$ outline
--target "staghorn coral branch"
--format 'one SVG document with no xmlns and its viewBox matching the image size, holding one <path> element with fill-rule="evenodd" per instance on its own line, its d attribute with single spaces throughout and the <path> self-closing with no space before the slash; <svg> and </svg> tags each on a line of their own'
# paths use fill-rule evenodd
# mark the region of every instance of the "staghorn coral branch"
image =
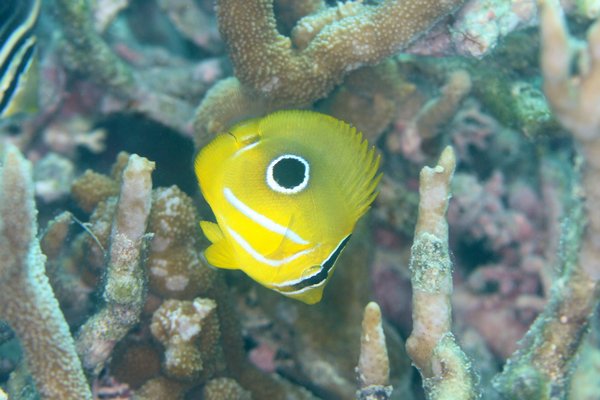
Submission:
<svg viewBox="0 0 600 400">
<path fill-rule="evenodd" d="M 469 73 L 465 70 L 459 69 L 449 73 L 445 84 L 442 88 L 439 96 L 428 101 L 418 113 L 415 117 L 414 122 L 417 133 L 423 139 L 430 139 L 439 134 L 440 127 L 453 118 L 457 111 L 462 101 L 470 92 L 472 83 Z"/>
<path fill-rule="evenodd" d="M 258 115 L 265 110 L 277 108 L 264 99 L 258 98 L 252 94 L 251 90 L 243 86 L 236 77 L 229 77 L 219 81 L 209 90 L 196 111 L 194 122 L 195 140 L 196 148 L 200 148 L 204 145 L 212 138 L 209 134 L 214 134 L 225 131 L 229 125 L 233 123 L 249 117 Z"/>
<path fill-rule="evenodd" d="M 63 399 L 68 400 L 91 399 L 91 394 L 75 351 L 75 346 L 68 327 L 45 273 L 45 257 L 41 252 L 37 237 L 36 216 L 37 212 L 33 197 L 33 185 L 31 175 L 31 167 L 14 146 L 8 146 L 0 174 L 0 318 L 6 320 L 18 336 L 26 355 L 27 365 L 42 399 Z"/>
<path fill-rule="evenodd" d="M 564 127 L 571 131 L 575 139 L 579 142 L 587 164 L 583 177 L 587 200 L 587 215 L 589 226 L 585 234 L 582 256 L 583 267 L 596 279 L 600 278 L 600 264 L 593 261 L 600 259 L 600 215 L 597 211 L 597 206 L 600 202 L 600 188 L 597 184 L 600 178 L 600 23 L 598 20 L 588 31 L 588 44 L 587 49 L 588 63 L 583 65 L 580 76 L 573 77 L 569 75 L 571 63 L 570 50 L 568 44 L 568 34 L 559 10 L 553 2 L 546 0 L 541 3 L 541 33 L 542 47 L 541 60 L 545 93 L 556 115 Z"/>
<path fill-rule="evenodd" d="M 587 141 L 597 137 L 597 130 L 600 126 L 600 103 L 598 103 L 598 94 L 600 90 L 600 69 L 598 65 L 600 61 L 600 23 L 596 22 L 588 32 L 588 41 L 589 45 L 586 50 L 589 61 L 581 65 L 582 73 L 578 78 L 570 76 L 571 64 L 571 53 L 569 47 L 569 36 L 559 7 L 549 1 L 540 1 L 540 31 L 543 48 L 541 55 L 541 63 L 543 68 L 544 90 L 553 110 L 563 126 L 570 131 L 579 141 Z"/>
<path fill-rule="evenodd" d="M 191 129 L 189 122 L 194 110 L 189 104 L 182 100 L 156 90 L 147 83 L 139 73 L 118 57 L 95 30 L 90 8 L 89 0 L 58 0 L 54 2 L 55 12 L 64 37 L 62 43 L 62 59 L 68 67 L 88 77 L 96 83 L 118 97 L 127 101 L 127 106 L 134 110 L 147 115 L 151 118 L 175 129 L 184 134 L 189 134 Z"/>
<path fill-rule="evenodd" d="M 501 374 L 495 377 L 493 383 L 496 390 L 505 398 L 533 398 L 543 400 L 558 398 L 565 398 L 575 355 L 588 329 L 589 319 L 596 306 L 599 290 L 597 282 L 589 276 L 577 261 L 579 243 L 581 236 L 581 227 L 585 225 L 582 207 L 575 206 L 571 209 L 568 223 L 562 233 L 563 245 L 563 274 L 554 283 L 548 305 L 535 321 L 520 344 L 520 348 L 507 362 Z"/>
<path fill-rule="evenodd" d="M 63 48 L 71 65 L 84 74 L 92 76 L 98 83 L 110 87 L 118 94 L 125 97 L 130 96 L 136 85 L 134 74 L 130 67 L 117 57 L 107 44 L 94 29 L 90 6 L 88 0 L 55 0 L 57 18 L 61 25 L 65 40 Z"/>
<path fill-rule="evenodd" d="M 410 267 L 413 290 L 413 329 L 406 343 L 407 352 L 423 377 L 427 399 L 478 399 L 477 379 L 471 368 L 470 362 L 455 340 L 451 332 L 451 319 L 452 267 L 448 250 L 448 228 L 445 215 L 448 206 L 450 183 L 456 164 L 454 150 L 448 146 L 442 153 L 436 167 L 432 168 L 426 167 L 421 170 L 420 179 L 420 194 L 419 213 L 411 255 Z"/>
<path fill-rule="evenodd" d="M 386 0 L 376 5 L 354 3 L 350 16 L 323 25 L 320 31 L 301 52 L 294 49 L 289 38 L 278 33 L 273 8 L 273 0 L 219 0 L 216 5 L 220 31 L 229 47 L 237 78 L 244 84 L 270 99 L 296 106 L 305 105 L 325 96 L 342 78 L 346 73 L 364 65 L 377 63 L 403 48 L 417 36 L 428 29 L 440 18 L 454 10 L 463 1 L 459 0 L 446 0 L 408 1 Z"/>
<path fill-rule="evenodd" d="M 540 1 L 541 38 L 542 44 L 541 63 L 546 95 L 558 118 L 579 143 L 586 160 L 583 172 L 583 189 L 586 195 L 585 208 L 581 208 L 578 196 L 582 188 L 575 187 L 573 196 L 576 206 L 571 208 L 563 234 L 562 275 L 554 284 L 548 306 L 531 327 L 517 352 L 508 361 L 502 373 L 494 381 L 495 388 L 506 398 L 525 398 L 548 399 L 565 397 L 574 358 L 586 333 L 590 317 L 598 304 L 600 271 L 600 220 L 597 210 L 600 205 L 600 190 L 598 186 L 600 179 L 600 123 L 598 109 L 600 102 L 600 25 L 597 21 L 588 32 L 588 50 L 591 62 L 576 79 L 569 74 L 571 57 L 565 24 L 556 4 L 550 0 Z"/>
<path fill-rule="evenodd" d="M 217 17 L 221 34 L 228 45 L 229 55 L 234 65 L 235 77 L 211 90 L 197 109 L 194 124 L 196 146 L 204 144 L 209 136 L 230 125 L 239 118 L 233 118 L 233 111 L 251 109 L 243 113 L 253 115 L 288 107 L 304 107 L 325 96 L 339 83 L 347 73 L 365 65 L 374 65 L 405 47 L 416 37 L 430 28 L 441 18 L 451 12 L 461 4 L 464 0 L 385 0 L 376 5 L 366 5 L 359 1 L 351 1 L 333 8 L 318 8 L 320 13 L 302 18 L 292 33 L 293 39 L 278 33 L 272 0 L 218 0 L 217 5 Z"/>
<path fill-rule="evenodd" d="M 212 52 L 219 51 L 222 46 L 214 19 L 212 19 L 199 7 L 198 3 L 193 0 L 158 0 L 159 7 L 166 13 L 176 29 L 185 37 L 193 42 L 198 46 Z"/>
<path fill-rule="evenodd" d="M 102 310 L 92 317 L 82 326 L 77 342 L 77 349 L 82 359 L 85 369 L 94 374 L 98 374 L 115 346 L 138 321 L 141 310 L 145 300 L 146 279 L 143 267 L 143 250 L 147 221 L 151 205 L 151 192 L 152 188 L 151 173 L 154 168 L 154 163 L 136 155 L 131 155 L 123 173 L 121 187 L 111 234 L 109 255 L 103 297 L 106 304 Z"/>
<path fill-rule="evenodd" d="M 426 102 L 414 117 L 409 122 L 400 140 L 399 145 L 406 157 L 413 160 L 423 162 L 426 157 L 421 148 L 424 141 L 433 139 L 440 133 L 441 127 L 449 122 L 455 115 L 464 98 L 468 96 L 472 86 L 470 74 L 465 70 L 459 69 L 449 72 L 445 85 L 442 88 L 438 97 L 433 98 Z"/>
</svg>

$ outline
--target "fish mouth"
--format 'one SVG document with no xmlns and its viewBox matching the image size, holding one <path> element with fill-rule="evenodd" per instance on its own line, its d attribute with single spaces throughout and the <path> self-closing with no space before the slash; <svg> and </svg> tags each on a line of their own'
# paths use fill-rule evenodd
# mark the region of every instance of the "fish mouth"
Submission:
<svg viewBox="0 0 600 400">
<path fill-rule="evenodd" d="M 297 281 L 292 284 L 277 286 L 274 289 L 286 295 L 298 294 L 307 291 L 307 290 L 316 288 L 324 284 L 328 277 L 330 272 L 338 258 L 348 242 L 351 236 L 351 234 L 343 239 L 323 263 L 317 267 L 319 268 L 318 272 L 301 280 Z"/>
</svg>

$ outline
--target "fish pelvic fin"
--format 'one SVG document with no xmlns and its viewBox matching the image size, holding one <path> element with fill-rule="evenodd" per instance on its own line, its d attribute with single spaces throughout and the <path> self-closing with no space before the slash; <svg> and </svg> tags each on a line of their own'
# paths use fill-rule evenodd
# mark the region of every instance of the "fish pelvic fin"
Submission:
<svg viewBox="0 0 600 400">
<path fill-rule="evenodd" d="M 216 243 L 224 239 L 224 236 L 218 224 L 208 221 L 201 221 L 200 226 L 204 234 L 208 240 L 212 243 Z"/>
<path fill-rule="evenodd" d="M 215 267 L 226 269 L 237 269 L 236 262 L 234 256 L 234 250 L 225 238 L 221 229 L 218 224 L 208 221 L 201 221 L 200 226 L 204 234 L 212 244 L 204 252 L 205 257 L 208 262 Z"/>
<path fill-rule="evenodd" d="M 224 239 L 215 243 L 214 243 L 207 248 L 204 253 L 206 260 L 213 266 L 218 268 L 227 269 L 239 269 L 236 262 L 233 249 L 226 239 Z"/>
</svg>

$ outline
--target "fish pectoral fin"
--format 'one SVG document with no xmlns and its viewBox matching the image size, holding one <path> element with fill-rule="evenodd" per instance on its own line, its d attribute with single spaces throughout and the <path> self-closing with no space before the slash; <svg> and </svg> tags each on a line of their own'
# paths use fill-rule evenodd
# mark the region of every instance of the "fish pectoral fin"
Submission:
<svg viewBox="0 0 600 400">
<path fill-rule="evenodd" d="M 209 263 L 215 267 L 219 268 L 228 269 L 238 269 L 234 256 L 234 253 L 232 248 L 227 241 L 224 239 L 210 245 L 205 251 L 204 254 L 206 259 Z"/>
<path fill-rule="evenodd" d="M 272 251 L 267 254 L 267 258 L 278 259 L 285 258 L 291 255 L 304 250 L 311 247 L 310 243 L 300 244 L 290 238 L 290 234 L 294 232 L 293 229 L 294 216 L 292 214 L 286 228 L 286 232 L 282 236 L 280 240 Z"/>
<path fill-rule="evenodd" d="M 204 234 L 211 243 L 215 243 L 219 242 L 224 239 L 224 236 L 219 225 L 213 222 L 207 221 L 200 221 L 200 226 Z"/>
</svg>

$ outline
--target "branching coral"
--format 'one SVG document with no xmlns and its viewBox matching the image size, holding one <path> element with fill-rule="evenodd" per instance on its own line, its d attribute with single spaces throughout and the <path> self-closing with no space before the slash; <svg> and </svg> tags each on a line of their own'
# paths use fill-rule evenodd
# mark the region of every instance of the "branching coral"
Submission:
<svg viewBox="0 0 600 400">
<path fill-rule="evenodd" d="M 600 271 L 598 260 L 600 259 L 600 219 L 596 210 L 600 201 L 598 182 L 600 175 L 599 157 L 600 143 L 598 112 L 597 108 L 600 102 L 600 24 L 593 25 L 588 32 L 588 53 L 590 64 L 575 81 L 570 76 L 571 55 L 568 44 L 568 36 L 559 10 L 552 0 L 540 2 L 541 8 L 542 71 L 544 76 L 544 88 L 549 101 L 562 124 L 571 131 L 575 140 L 580 144 L 586 161 L 582 182 L 586 197 L 584 212 L 576 204 L 571 211 L 572 224 L 563 232 L 564 248 L 562 259 L 561 275 L 554 285 L 548 307 L 535 322 L 522 344 L 520 349 L 507 363 L 503 372 L 495 381 L 496 388 L 507 398 L 532 397 L 542 399 L 564 397 L 574 357 L 586 332 L 590 316 L 598 304 Z M 581 237 L 581 230 L 585 223 L 585 228 Z"/>
<path fill-rule="evenodd" d="M 448 123 L 454 116 L 464 98 L 468 95 L 471 88 L 471 79 L 469 73 L 465 70 L 456 70 L 449 73 L 446 84 L 442 88 L 438 97 L 433 98 L 427 101 L 414 117 L 408 122 L 401 137 L 393 141 L 389 140 L 392 136 L 388 137 L 388 142 L 391 148 L 400 152 L 406 157 L 412 160 L 421 162 L 425 160 L 425 156 L 421 147 L 423 142 L 431 140 L 440 134 L 440 130 L 443 125 Z"/>
<path fill-rule="evenodd" d="M 150 288 L 152 292 L 166 298 L 171 298 L 191 300 L 199 294 L 206 295 L 214 283 L 216 273 L 205 266 L 198 251 L 203 245 L 197 222 L 198 218 L 196 209 L 191 198 L 176 187 L 172 186 L 168 188 L 157 188 L 153 194 L 153 206 L 151 211 L 148 230 L 154 234 L 146 264 L 148 271 Z"/>
<path fill-rule="evenodd" d="M 360 68 L 348 74 L 344 80 L 343 84 L 328 97 L 320 111 L 327 113 L 351 124 L 361 131 L 370 142 L 375 142 L 396 116 L 399 107 L 415 90 L 415 85 L 407 81 L 400 72 L 396 60 L 388 59 L 375 66 Z"/>
<path fill-rule="evenodd" d="M 8 322 L 18 336 L 25 351 L 28 368 L 35 382 L 37 390 L 43 399 L 91 399 L 91 395 L 81 367 L 69 329 L 45 274 L 44 265 L 45 257 L 41 252 L 37 237 L 36 210 L 33 198 L 33 188 L 30 165 L 14 147 L 10 146 L 6 149 L 0 176 L 0 317 Z"/>
<path fill-rule="evenodd" d="M 325 10 L 319 15 L 309 17 L 321 19 L 322 23 L 311 23 L 309 31 L 313 36 L 301 51 L 295 51 L 290 40 L 277 32 L 272 2 L 268 0 L 255 0 L 242 3 L 234 0 L 219 0 L 218 7 L 219 28 L 228 45 L 238 80 L 244 84 L 272 100 L 292 105 L 308 104 L 328 93 L 344 74 L 363 65 L 376 63 L 397 51 L 429 27 L 438 19 L 451 11 L 459 5 L 460 1 L 442 1 L 412 2 L 389 0 L 373 5 L 351 2 L 337 6 L 341 9 Z M 269 68 L 259 68 L 265 61 L 269 61 Z M 305 25 L 301 19 L 297 26 Z M 330 17 L 332 13 L 336 14 L 335 18 Z"/>
<path fill-rule="evenodd" d="M 183 96 L 172 96 L 166 88 L 165 81 L 171 81 L 173 74 L 166 74 L 167 78 L 146 73 L 134 68 L 116 54 L 116 53 L 95 29 L 89 0 L 58 0 L 54 2 L 55 13 L 63 35 L 60 45 L 62 52 L 62 61 L 69 69 L 77 72 L 87 77 L 124 103 L 117 107 L 130 111 L 134 110 L 175 129 L 184 134 L 190 133 L 190 120 L 193 113 L 193 109 Z M 113 108 L 119 102 L 113 102 Z"/>
<path fill-rule="evenodd" d="M 272 0 L 254 0 L 242 2 L 234 0 L 221 0 L 216 3 L 220 31 L 229 48 L 229 54 L 234 65 L 236 77 L 211 90 L 198 110 L 195 125 L 197 143 L 202 143 L 206 139 L 206 135 L 231 123 L 229 112 L 218 114 L 220 108 L 244 110 L 245 106 L 259 99 L 269 108 L 306 106 L 328 94 L 348 72 L 365 65 L 373 65 L 403 48 L 437 21 L 460 5 L 462 0 L 429 0 L 424 2 L 387 0 L 375 5 L 370 5 L 352 1 L 336 7 L 321 9 L 319 13 L 300 20 L 291 38 L 278 33 Z"/>
<path fill-rule="evenodd" d="M 167 13 L 170 19 L 178 30 L 186 37 L 202 48 L 212 51 L 218 50 L 222 46 L 214 19 L 210 18 L 199 6 L 194 0 L 159 0 L 158 3 L 162 10 Z M 209 29 L 198 29 L 198 27 L 209 27 Z"/>
<path fill-rule="evenodd" d="M 245 391 L 235 380 L 228 378 L 217 378 L 208 382 L 205 386 L 203 392 L 205 400 L 249 400 L 252 398 L 249 392 Z"/>
<path fill-rule="evenodd" d="M 43 397 L 90 398 L 66 325 L 53 298 L 44 305 L 54 311 L 50 325 L 24 332 L 19 321 L 36 313 L 26 310 L 16 317 L 4 316 L 18 297 L 22 307 L 48 293 L 39 246 L 48 258 L 45 272 L 73 333 L 79 329 L 79 350 L 92 378 L 93 395 L 139 399 L 272 399 L 352 398 L 355 394 L 353 369 L 358 360 L 359 398 L 418 397 L 399 335 L 388 327 L 375 304 L 367 305 L 360 337 L 360 315 L 376 286 L 385 310 L 397 313 L 391 318 L 405 334 L 410 331 L 408 247 L 417 212 L 416 171 L 441 146 L 452 140 L 457 148 L 461 174 L 453 178 L 456 198 L 448 216 L 453 240 L 448 243 L 445 215 L 454 160 L 447 150 L 436 167 L 422 171 L 420 213 L 412 254 L 414 330 L 407 347 L 424 380 L 428 398 L 476 398 L 478 382 L 452 332 L 480 367 L 485 396 L 495 400 L 489 379 L 549 298 L 549 304 L 495 382 L 500 395 L 509 398 L 563 396 L 589 316 L 597 303 L 600 218 L 594 212 L 600 202 L 598 153 L 599 27 L 592 28 L 575 76 L 571 75 L 567 35 L 552 8 L 544 7 L 542 38 L 546 44 L 543 56 L 546 94 L 559 120 L 572 132 L 586 159 L 581 186 L 555 188 L 550 200 L 544 195 L 543 169 L 552 169 L 541 157 L 560 152 L 565 181 L 573 178 L 569 136 L 551 137 L 556 127 L 539 87 L 538 72 L 531 47 L 537 38 L 530 34 L 517 52 L 505 48 L 485 60 L 405 56 L 387 57 L 405 48 L 424 32 L 425 54 L 488 51 L 500 36 L 533 19 L 535 8 L 530 0 L 505 1 L 471 0 L 455 21 L 450 17 L 432 31 L 430 27 L 461 4 L 461 0 L 352 1 L 294 0 L 217 0 L 217 15 L 211 13 L 208 0 L 107 1 L 57 0 L 45 5 L 38 36 L 46 101 L 40 118 L 23 125 L 32 132 L 20 135 L 0 124 L 8 140 L 19 143 L 36 166 L 40 221 L 52 220 L 37 244 L 30 180 L 5 179 L 24 161 L 6 162 L 0 172 L 0 318 L 6 318 L 22 344 L 31 369 L 15 365 L 13 332 L 0 324 L 0 384 L 16 400 L 32 386 L 27 377 L 32 375 Z M 87 166 L 106 166 L 114 153 L 124 147 L 145 154 L 133 124 L 145 124 L 150 118 L 188 135 L 194 107 L 209 86 L 228 69 L 227 59 L 208 59 L 225 48 L 214 30 L 217 18 L 237 75 L 216 83 L 196 112 L 197 146 L 212 133 L 225 130 L 232 122 L 277 108 L 311 107 L 351 122 L 381 147 L 386 177 L 375 210 L 374 231 L 357 229 L 321 304 L 310 308 L 264 291 L 235 272 L 220 273 L 208 267 L 200 252 L 207 246 L 199 230 L 193 181 L 176 188 L 168 174 L 185 174 L 172 162 L 172 148 L 161 150 L 160 179 L 168 187 L 150 188 L 151 162 L 143 161 L 141 191 L 126 178 L 136 156 L 120 155 L 111 177 L 88 171 L 76 181 L 68 199 L 66 187 Z M 566 217 L 560 249 L 542 244 L 547 234 L 559 217 Z M 48 354 L 63 364 L 53 380 L 35 363 Z M 66 348 L 57 356 L 54 349 L 32 352 L 31 336 Z M 20 293 L 21 278 L 34 276 L 45 289 Z M 18 183 L 27 190 L 27 201 L 17 202 L 14 215 L 6 210 L 23 193 L 6 187 Z M 6 241 L 28 228 L 25 249 Z M 23 265 L 21 273 L 5 278 L 6 264 Z M 373 249 L 380 252 L 379 268 L 367 268 Z M 452 289 L 450 252 L 454 254 L 456 289 Z M 406 140 L 402 143 L 388 129 L 391 121 Z M 46 393 L 66 386 L 73 391 L 51 397 Z M 72 198 L 80 208 L 56 216 L 56 209 L 73 207 Z M 133 202 L 126 201 L 125 185 L 135 188 Z M 93 306 L 98 314 L 81 327 Z M 164 128 L 151 125 L 163 142 Z M 552 198 L 561 204 L 550 214 Z M 46 335 L 57 324 L 61 332 Z M 587 206 L 578 197 L 585 190 Z M 451 305 L 456 324 L 451 329 Z M 6 159 L 16 160 L 12 148 Z M 563 267 L 551 270 L 557 259 Z"/>
</svg>

